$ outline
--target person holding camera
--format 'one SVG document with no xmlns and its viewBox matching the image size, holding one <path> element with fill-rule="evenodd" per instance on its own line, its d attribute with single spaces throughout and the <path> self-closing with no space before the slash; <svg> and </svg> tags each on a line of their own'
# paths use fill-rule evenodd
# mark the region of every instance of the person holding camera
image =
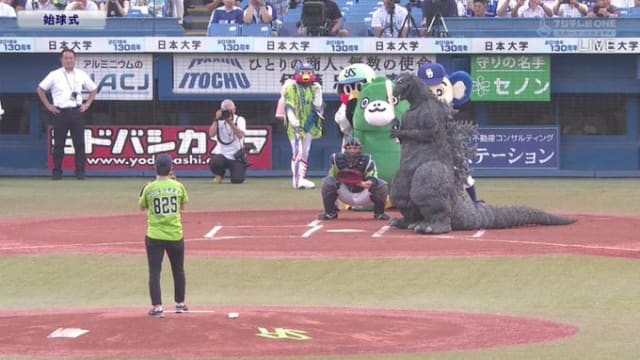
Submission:
<svg viewBox="0 0 640 360">
<path fill-rule="evenodd" d="M 578 0 L 558 0 L 553 9 L 554 15 L 561 17 L 567 17 L 574 18 L 583 17 L 588 14 L 588 8 L 585 4 L 581 4 Z"/>
<path fill-rule="evenodd" d="M 37 91 L 39 98 L 48 111 L 53 114 L 53 161 L 52 180 L 58 180 L 62 179 L 62 163 L 67 132 L 70 131 L 75 153 L 75 174 L 77 179 L 81 180 L 85 179 L 85 159 L 84 114 L 92 104 L 97 94 L 97 86 L 85 71 L 75 68 L 75 53 L 72 49 L 66 48 L 61 51 L 60 59 L 62 67 L 52 71 L 42 80 L 38 86 Z M 87 101 L 83 103 L 82 93 L 83 89 L 90 92 Z M 49 102 L 47 94 L 50 90 L 53 104 Z"/>
<path fill-rule="evenodd" d="M 512 17 L 527 18 L 536 18 L 553 17 L 553 10 L 543 3 L 542 0 L 517 0 L 517 4 L 512 11 Z M 524 4 L 528 1 L 527 5 Z"/>
<path fill-rule="evenodd" d="M 383 5 L 376 10 L 372 15 L 371 26 L 376 37 L 408 37 L 409 27 L 406 21 L 408 14 L 407 9 L 400 5 L 396 4 L 396 0 L 383 0 Z"/>
<path fill-rule="evenodd" d="M 243 141 L 246 129 L 246 121 L 244 117 L 236 115 L 236 107 L 232 100 L 226 99 L 221 102 L 220 109 L 216 111 L 215 118 L 209 129 L 209 136 L 216 139 L 216 145 L 211 156 L 209 165 L 211 172 L 215 175 L 214 181 L 217 185 L 223 182 L 226 170 L 229 169 L 230 173 L 230 180 L 232 184 L 242 184 L 245 180 L 246 168 L 250 165 L 247 161 Z"/>
<path fill-rule="evenodd" d="M 620 13 L 619 9 L 611 4 L 611 0 L 596 0 L 596 1 L 591 10 L 588 12 L 587 17 L 592 19 L 601 18 L 614 18 L 619 17 Z"/>
</svg>

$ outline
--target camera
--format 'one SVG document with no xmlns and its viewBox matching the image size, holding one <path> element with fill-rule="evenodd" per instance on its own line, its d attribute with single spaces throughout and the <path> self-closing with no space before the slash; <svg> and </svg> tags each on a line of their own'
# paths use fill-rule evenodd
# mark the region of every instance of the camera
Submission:
<svg viewBox="0 0 640 360">
<path fill-rule="evenodd" d="M 221 113 L 221 117 L 222 119 L 226 119 L 230 118 L 231 114 L 232 113 L 228 110 L 222 110 Z"/>
<path fill-rule="evenodd" d="M 257 148 L 254 143 L 248 142 L 243 145 L 243 147 L 234 154 L 234 158 L 242 163 L 246 169 L 247 168 L 250 167 L 253 163 L 249 162 L 246 155 L 250 152 L 250 151 L 258 149 Z"/>
</svg>

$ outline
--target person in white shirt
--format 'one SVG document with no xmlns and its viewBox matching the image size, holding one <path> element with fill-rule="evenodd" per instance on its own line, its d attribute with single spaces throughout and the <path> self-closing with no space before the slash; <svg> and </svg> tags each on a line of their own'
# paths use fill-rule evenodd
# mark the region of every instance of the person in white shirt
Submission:
<svg viewBox="0 0 640 360">
<path fill-rule="evenodd" d="M 25 10 L 34 10 L 47 11 L 58 10 L 58 8 L 49 0 L 27 0 L 25 3 Z"/>
<path fill-rule="evenodd" d="M 0 0 L 0 17 L 16 17 L 16 12 L 12 5 L 10 0 Z"/>
<path fill-rule="evenodd" d="M 528 4 L 529 5 L 525 5 L 527 0 L 518 0 L 516 6 L 512 12 L 512 17 L 529 18 L 537 18 L 552 17 L 553 13 L 552 9 L 547 6 L 540 0 L 528 0 Z"/>
<path fill-rule="evenodd" d="M 99 9 L 95 2 L 91 0 L 77 0 L 69 2 L 65 8 L 66 11 L 76 11 L 83 10 L 94 11 L 98 11 Z"/>
<path fill-rule="evenodd" d="M 556 4 L 553 9 L 554 15 L 561 17 L 577 18 L 586 16 L 588 12 L 588 8 L 585 4 L 581 4 L 578 0 L 558 0 Z"/>
<path fill-rule="evenodd" d="M 394 2 L 394 0 L 383 0 L 383 5 L 380 7 L 373 13 L 371 21 L 371 26 L 376 37 L 407 37 L 409 30 L 409 23 L 404 21 L 407 19 L 408 13 L 407 9 Z"/>
<path fill-rule="evenodd" d="M 70 132 L 75 152 L 75 174 L 77 179 L 81 180 L 85 179 L 85 163 L 84 114 L 92 104 L 97 94 L 97 86 L 85 71 L 75 68 L 75 52 L 71 49 L 66 48 L 62 50 L 60 58 L 62 67 L 52 71 L 38 84 L 37 91 L 39 98 L 48 111 L 53 114 L 53 161 L 52 180 L 58 180 L 62 179 L 62 163 L 67 132 Z M 82 91 L 86 89 L 89 93 L 87 101 L 83 103 Z M 50 90 L 53 104 L 49 102 L 47 94 Z"/>
<path fill-rule="evenodd" d="M 226 170 L 229 169 L 230 173 L 230 180 L 232 184 L 240 184 L 244 182 L 245 178 L 246 169 L 249 165 L 244 154 L 244 139 L 246 128 L 246 122 L 245 118 L 236 114 L 236 107 L 232 100 L 226 99 L 222 101 L 220 108 L 216 112 L 215 117 L 209 129 L 209 136 L 217 141 L 211 157 L 209 165 L 210 169 L 215 176 L 214 181 L 217 185 L 223 182 Z"/>
</svg>

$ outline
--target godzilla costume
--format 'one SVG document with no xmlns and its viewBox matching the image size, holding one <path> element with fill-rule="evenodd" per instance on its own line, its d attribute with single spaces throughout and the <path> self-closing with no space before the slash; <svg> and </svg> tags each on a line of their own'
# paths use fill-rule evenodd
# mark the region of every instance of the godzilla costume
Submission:
<svg viewBox="0 0 640 360">
<path fill-rule="evenodd" d="M 414 75 L 406 73 L 396 78 L 395 96 L 400 100 L 407 99 L 411 106 L 405 114 L 399 127 L 392 130 L 392 136 L 399 139 L 401 143 L 401 156 L 399 170 L 394 178 L 390 196 L 393 204 L 402 213 L 402 218 L 392 220 L 390 225 L 405 229 L 411 229 L 418 233 L 433 234 L 447 233 L 453 230 L 465 230 L 506 228 L 527 225 L 564 225 L 572 223 L 576 220 L 550 214 L 540 210 L 522 206 L 501 207 L 489 205 L 476 205 L 462 194 L 463 184 L 469 172 L 467 163 L 474 155 L 475 149 L 468 146 L 476 127 L 472 124 L 452 120 L 454 110 L 448 105 L 440 101 L 426 89 L 421 79 Z"/>
</svg>

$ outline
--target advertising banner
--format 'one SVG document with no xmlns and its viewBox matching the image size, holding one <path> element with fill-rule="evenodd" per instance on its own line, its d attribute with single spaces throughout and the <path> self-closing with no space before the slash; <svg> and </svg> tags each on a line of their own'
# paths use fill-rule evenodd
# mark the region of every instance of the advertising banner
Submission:
<svg viewBox="0 0 640 360">
<path fill-rule="evenodd" d="M 546 55 L 484 55 L 471 57 L 471 75 L 473 79 L 473 86 L 472 101 L 550 101 L 551 78 L 550 73 L 550 57 Z"/>
<path fill-rule="evenodd" d="M 76 68 L 80 69 L 88 73 L 89 75 L 98 86 L 97 100 L 120 100 L 124 101 L 135 100 L 153 100 L 153 60 L 151 54 L 130 54 L 126 55 L 106 54 L 78 54 L 76 60 Z"/>
<path fill-rule="evenodd" d="M 174 160 L 174 169 L 178 172 L 182 170 L 208 170 L 210 156 L 217 142 L 208 136 L 208 126 L 176 127 L 150 126 L 90 126 L 85 129 L 85 151 L 87 155 L 86 170 L 152 170 L 154 162 L 154 155 L 161 153 L 168 153 Z M 249 126 L 245 134 L 245 143 L 253 143 L 256 147 L 248 155 L 248 161 L 252 163 L 251 170 L 268 170 L 272 168 L 272 132 L 270 126 Z M 48 150 L 49 168 L 53 168 L 52 158 L 53 142 L 53 130 L 49 127 Z M 75 153 L 70 135 L 68 133 L 65 143 L 64 151 L 65 155 L 71 155 Z M 63 170 L 74 170 L 74 156 L 65 156 L 63 162 Z"/>
<path fill-rule="evenodd" d="M 479 169 L 483 168 L 492 169 L 537 169 L 544 168 L 559 169 L 559 127 L 483 127 L 478 129 L 478 134 L 474 140 L 477 147 L 475 160 L 472 164 L 473 168 Z"/>
<path fill-rule="evenodd" d="M 302 61 L 310 63 L 315 67 L 318 80 L 322 85 L 324 93 L 334 93 L 338 74 L 345 67 L 354 63 L 365 63 L 372 67 L 377 75 L 385 75 L 392 78 L 403 72 L 415 73 L 420 65 L 435 61 L 435 56 L 431 55 L 315 55 L 311 56 L 277 55 L 268 57 L 263 54 L 205 55 L 174 54 L 173 83 L 173 93 L 178 94 L 245 94 L 249 92 L 255 94 L 269 94 L 280 93 L 281 84 L 287 79 L 293 77 L 295 66 Z"/>
</svg>

